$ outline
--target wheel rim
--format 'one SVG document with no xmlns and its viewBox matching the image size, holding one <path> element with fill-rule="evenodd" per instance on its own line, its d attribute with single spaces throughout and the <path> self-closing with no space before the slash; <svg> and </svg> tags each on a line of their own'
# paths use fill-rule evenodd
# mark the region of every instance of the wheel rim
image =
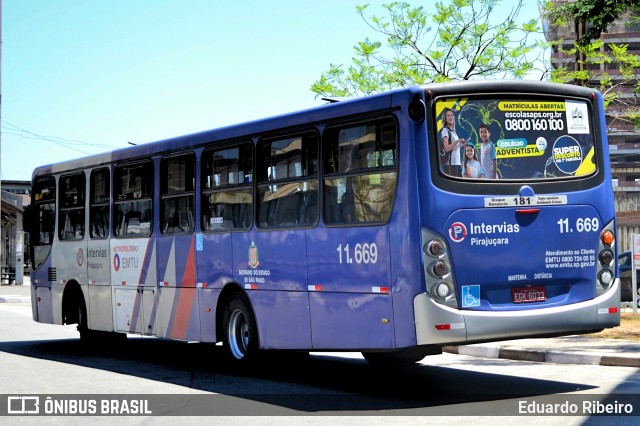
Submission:
<svg viewBox="0 0 640 426">
<path fill-rule="evenodd" d="M 237 309 L 231 314 L 228 327 L 228 341 L 231 352 L 236 359 L 241 359 L 245 357 L 249 345 L 250 339 L 249 325 L 244 314 L 241 310 Z"/>
</svg>

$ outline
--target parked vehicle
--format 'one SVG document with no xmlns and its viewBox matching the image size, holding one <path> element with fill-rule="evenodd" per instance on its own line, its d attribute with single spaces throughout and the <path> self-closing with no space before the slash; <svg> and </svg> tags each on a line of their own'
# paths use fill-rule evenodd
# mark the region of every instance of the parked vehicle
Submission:
<svg viewBox="0 0 640 426">
<path fill-rule="evenodd" d="M 631 273 L 633 256 L 631 251 L 627 251 L 620 254 L 618 258 L 619 267 L 621 283 L 621 302 L 632 302 L 632 277 Z M 640 269 L 636 269 L 636 282 L 639 288 L 640 286 Z M 640 306 L 640 289 L 636 297 L 636 302 L 639 308 Z"/>
</svg>

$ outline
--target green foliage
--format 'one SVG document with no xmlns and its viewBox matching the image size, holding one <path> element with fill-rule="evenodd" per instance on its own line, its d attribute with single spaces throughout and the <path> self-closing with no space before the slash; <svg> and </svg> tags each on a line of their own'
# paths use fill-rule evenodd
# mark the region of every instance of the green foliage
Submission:
<svg viewBox="0 0 640 426">
<path fill-rule="evenodd" d="M 310 88 L 319 96 L 351 96 L 374 93 L 409 85 L 443 81 L 488 78 L 522 78 L 543 62 L 539 61 L 544 52 L 541 45 L 531 40 L 539 28 L 536 20 L 532 19 L 519 26 L 516 21 L 524 0 L 515 2 L 496 0 L 450 0 L 415 7 L 405 2 L 394 2 L 384 5 L 385 16 L 369 15 L 369 5 L 358 6 L 356 10 L 365 22 L 383 41 L 373 41 L 368 38 L 354 46 L 355 55 L 348 67 L 332 64 Z M 498 12 L 509 11 L 505 19 L 497 20 Z"/>
<path fill-rule="evenodd" d="M 551 74 L 551 81 L 596 87 L 602 92 L 607 110 L 607 114 L 613 121 L 620 120 L 633 123 L 636 127 L 640 127 L 640 57 L 628 52 L 628 44 L 608 44 L 599 38 L 602 32 L 606 32 L 616 19 L 628 12 L 640 12 L 640 2 L 636 0 L 577 0 L 571 3 L 567 3 L 557 6 L 549 0 L 543 4 L 545 15 L 551 22 L 552 26 L 567 26 L 572 30 L 579 24 L 588 22 L 590 26 L 581 38 L 576 41 L 572 49 L 562 49 L 561 40 L 554 43 L 556 51 L 576 60 L 568 67 L 564 65 L 553 70 Z M 633 16 L 624 19 L 628 22 L 638 22 L 638 16 Z"/>
<path fill-rule="evenodd" d="M 557 25 L 563 25 L 574 22 L 589 23 L 589 26 L 582 37 L 577 40 L 577 44 L 583 46 L 591 42 L 600 38 L 601 33 L 606 33 L 613 22 L 627 12 L 640 12 L 640 2 L 637 0 L 574 0 L 576 1 L 557 5 L 550 1 L 546 1 L 543 6 L 546 12 L 546 16 L 552 20 Z M 633 16 L 628 19 L 628 24 L 636 23 L 640 23 L 640 18 L 637 16 Z"/>
</svg>

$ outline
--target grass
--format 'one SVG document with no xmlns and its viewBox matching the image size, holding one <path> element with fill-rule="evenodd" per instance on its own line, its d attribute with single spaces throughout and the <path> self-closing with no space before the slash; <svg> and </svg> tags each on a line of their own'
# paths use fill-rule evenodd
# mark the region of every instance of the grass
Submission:
<svg viewBox="0 0 640 426">
<path fill-rule="evenodd" d="M 640 311 L 635 315 L 631 312 L 621 312 L 621 323 L 619 327 L 606 329 L 598 333 L 594 333 L 589 336 L 594 337 L 617 339 L 622 339 L 627 340 L 640 341 Z"/>
</svg>

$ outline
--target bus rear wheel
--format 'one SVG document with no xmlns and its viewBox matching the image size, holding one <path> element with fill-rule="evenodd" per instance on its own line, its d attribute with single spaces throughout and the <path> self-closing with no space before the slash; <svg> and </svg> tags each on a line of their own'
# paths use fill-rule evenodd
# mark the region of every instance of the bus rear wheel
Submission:
<svg viewBox="0 0 640 426">
<path fill-rule="evenodd" d="M 253 361 L 257 358 L 259 344 L 256 323 L 249 304 L 248 298 L 242 293 L 236 293 L 230 297 L 225 308 L 223 323 L 224 344 L 228 358 L 235 363 L 249 363 Z"/>
</svg>

